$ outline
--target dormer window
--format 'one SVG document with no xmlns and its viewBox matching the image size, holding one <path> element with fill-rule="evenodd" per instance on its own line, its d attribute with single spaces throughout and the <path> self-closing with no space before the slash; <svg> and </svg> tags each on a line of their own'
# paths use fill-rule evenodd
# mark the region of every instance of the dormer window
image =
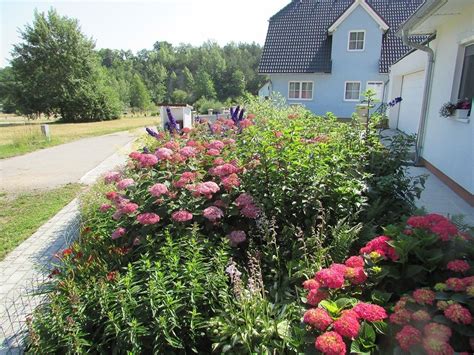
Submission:
<svg viewBox="0 0 474 355">
<path fill-rule="evenodd" d="M 355 30 L 349 32 L 348 43 L 348 51 L 364 51 L 365 47 L 365 30 Z"/>
</svg>

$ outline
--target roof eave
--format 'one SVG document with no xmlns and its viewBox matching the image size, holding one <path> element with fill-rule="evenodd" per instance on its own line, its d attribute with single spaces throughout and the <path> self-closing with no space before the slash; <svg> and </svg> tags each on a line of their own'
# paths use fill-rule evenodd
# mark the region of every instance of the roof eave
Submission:
<svg viewBox="0 0 474 355">
<path fill-rule="evenodd" d="M 446 4 L 449 0 L 426 0 L 406 21 L 401 24 L 396 33 L 397 36 L 402 36 L 402 32 L 405 31 L 409 35 L 420 35 L 433 34 L 430 32 L 416 31 L 416 27 L 420 25 L 424 22 L 434 13 L 441 7 Z"/>
</svg>

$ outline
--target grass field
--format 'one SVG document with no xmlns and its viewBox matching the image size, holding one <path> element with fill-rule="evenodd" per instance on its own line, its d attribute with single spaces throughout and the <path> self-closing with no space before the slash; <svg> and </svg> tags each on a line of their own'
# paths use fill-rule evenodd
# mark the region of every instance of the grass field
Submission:
<svg viewBox="0 0 474 355">
<path fill-rule="evenodd" d="M 108 121 L 85 123 L 68 123 L 68 124 L 52 122 L 49 124 L 52 140 L 48 141 L 42 136 L 40 124 L 49 122 L 43 120 L 30 125 L 10 126 L 0 126 L 0 159 L 23 154 L 47 147 L 56 145 L 87 137 L 102 135 L 119 131 L 130 130 L 147 126 L 157 126 L 160 122 L 158 117 L 135 117 L 131 118 L 124 118 L 116 120 Z M 14 117 L 13 118 L 0 119 L 0 122 L 9 122 L 14 121 Z"/>
<path fill-rule="evenodd" d="M 0 227 L 0 260 L 3 260 L 7 254 L 36 231 L 39 227 L 52 217 L 66 205 L 75 198 L 84 186 L 79 184 L 69 184 L 62 187 L 46 191 L 27 193 L 11 198 L 4 194 L 0 196 Z"/>
</svg>

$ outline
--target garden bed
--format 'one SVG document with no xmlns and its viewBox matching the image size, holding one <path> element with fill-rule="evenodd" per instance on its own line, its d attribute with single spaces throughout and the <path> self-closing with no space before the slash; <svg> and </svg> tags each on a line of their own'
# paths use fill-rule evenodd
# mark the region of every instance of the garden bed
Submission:
<svg viewBox="0 0 474 355">
<path fill-rule="evenodd" d="M 210 353 L 293 353 L 322 351 L 329 354 L 376 352 L 382 349 L 399 349 L 395 338 L 403 349 L 425 343 L 405 340 L 418 324 L 400 330 L 398 323 L 387 328 L 386 321 L 399 297 L 425 287 L 426 291 L 417 292 L 431 298 L 432 274 L 445 269 L 448 259 L 463 269 L 463 277 L 470 276 L 470 237 L 446 220 L 442 223 L 449 226 L 449 250 L 430 225 L 412 225 L 404 235 L 406 218 L 413 212 L 413 200 L 421 191 L 421 180 L 407 178 L 403 173 L 408 144 L 400 137 L 387 149 L 380 143 L 375 128 L 376 118 L 367 131 L 359 122 L 341 123 L 334 117 L 317 117 L 299 108 L 288 108 L 250 99 L 246 106 L 251 115 L 236 109 L 231 119 L 199 124 L 191 130 L 175 131 L 172 118 L 169 132 L 149 131 L 141 150 L 132 154 L 124 171 L 110 172 L 83 201 L 84 226 L 81 239 L 58 256 L 58 265 L 51 273 L 49 303 L 36 310 L 29 324 L 28 350 L 41 353 L 174 353 L 187 352 Z M 467 351 L 467 312 L 462 310 L 463 329 L 453 334 L 458 350 Z M 444 296 L 467 309 L 472 306 L 454 294 L 447 281 Z M 450 255 L 451 243 L 462 243 L 462 252 Z M 418 295 L 408 299 L 410 312 L 416 312 Z M 371 240 L 390 224 L 385 237 Z M 435 338 L 443 347 L 449 340 L 444 331 L 442 340 Z M 438 255 L 433 261 L 424 253 L 425 249 Z M 468 281 L 463 281 L 464 291 L 470 292 Z M 348 258 L 361 248 L 361 256 Z M 425 314 L 419 313 L 422 321 L 428 322 Z M 448 317 L 438 323 L 453 321 Z"/>
</svg>

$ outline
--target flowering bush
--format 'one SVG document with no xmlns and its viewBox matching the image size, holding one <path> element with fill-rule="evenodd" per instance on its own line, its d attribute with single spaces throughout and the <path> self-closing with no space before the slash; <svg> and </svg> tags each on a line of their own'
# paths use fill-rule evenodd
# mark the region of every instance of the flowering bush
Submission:
<svg viewBox="0 0 474 355">
<path fill-rule="evenodd" d="M 333 264 L 316 272 L 315 277 L 304 282 L 303 287 L 308 290 L 307 304 L 316 308 L 310 308 L 304 315 L 303 320 L 312 328 L 325 333 L 316 339 L 316 348 L 327 354 L 335 353 L 350 343 L 350 350 L 356 352 L 377 349 L 383 353 L 392 353 L 395 347 L 409 353 L 452 354 L 456 351 L 469 353 L 474 350 L 471 339 L 474 335 L 472 320 L 474 289 L 474 273 L 472 267 L 474 248 L 472 237 L 461 230 L 447 218 L 436 214 L 409 217 L 406 223 L 385 228 L 385 235 L 374 238 L 359 250 L 360 255 L 348 258 L 344 264 Z M 322 346 L 321 337 L 334 340 L 334 348 Z M 367 333 L 361 331 L 360 319 L 364 321 L 363 327 L 373 327 L 368 339 Z M 375 339 L 376 333 L 389 335 L 388 340 Z M 333 333 L 338 334 L 346 345 L 335 339 Z M 389 330 L 379 322 L 388 320 Z"/>
<path fill-rule="evenodd" d="M 83 203 L 85 227 L 81 238 L 58 257 L 58 264 L 51 274 L 49 304 L 37 310 L 30 325 L 29 341 L 32 352 L 132 352 L 209 352 L 213 349 L 237 353 L 298 352 L 305 350 L 305 331 L 300 319 L 303 307 L 299 299 L 301 278 L 330 260 L 340 262 L 346 259 L 364 223 L 372 223 L 374 214 L 368 214 L 369 206 L 379 191 L 374 180 L 377 176 L 370 157 L 386 150 L 369 130 L 370 138 L 361 127 L 338 122 L 334 117 L 315 117 L 301 109 L 271 107 L 269 103 L 252 101 L 247 107 L 250 115 L 238 107 L 229 119 L 197 123 L 193 129 L 178 130 L 172 121 L 165 133 L 147 129 L 148 136 L 141 141 L 141 148 L 131 153 L 125 169 L 108 173 Z M 377 267 L 386 262 L 398 262 L 405 257 L 391 242 L 389 233 L 365 246 L 362 254 L 317 272 L 315 278 L 305 282 L 308 303 L 315 309 L 305 317 L 308 323 L 323 334 L 310 345 L 324 351 L 341 352 L 354 339 L 347 349 L 375 349 L 375 333 L 384 331 L 385 311 L 379 306 L 382 302 L 358 297 L 369 285 L 385 281 Z M 412 191 L 405 185 L 397 207 L 409 201 Z M 399 213 L 388 205 L 385 213 L 395 219 Z M 449 267 L 461 271 L 466 267 L 457 261 Z"/>
</svg>

